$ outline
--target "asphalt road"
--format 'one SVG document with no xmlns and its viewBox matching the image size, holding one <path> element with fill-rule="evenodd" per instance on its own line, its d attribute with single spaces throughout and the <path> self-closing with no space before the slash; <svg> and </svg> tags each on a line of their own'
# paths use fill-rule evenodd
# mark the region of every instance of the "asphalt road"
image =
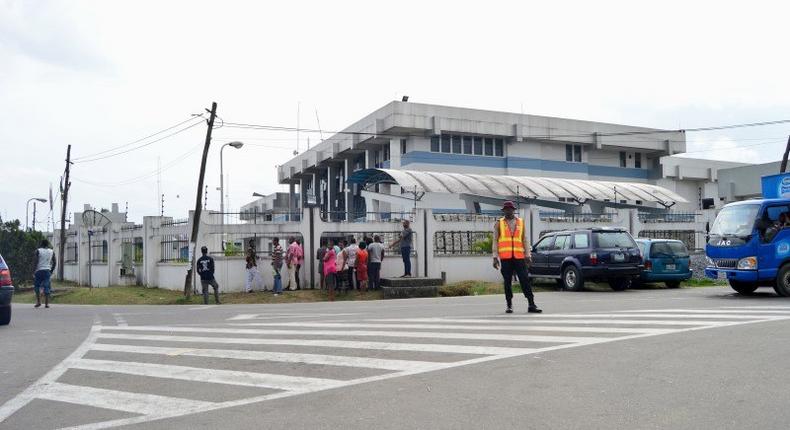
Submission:
<svg viewBox="0 0 790 430">
<path fill-rule="evenodd" d="M 112 307 L 55 305 L 49 310 L 16 304 L 12 324 L 0 330 L 0 429 L 112 428 L 145 429 L 464 429 L 468 428 L 629 429 L 787 429 L 790 422 L 790 301 L 767 291 L 750 298 L 735 295 L 726 287 L 676 290 L 634 290 L 623 292 L 557 292 L 537 294 L 544 315 L 526 314 L 526 303 L 516 301 L 516 314 L 504 315 L 504 298 L 496 296 L 361 302 L 218 306 L 134 306 Z"/>
</svg>

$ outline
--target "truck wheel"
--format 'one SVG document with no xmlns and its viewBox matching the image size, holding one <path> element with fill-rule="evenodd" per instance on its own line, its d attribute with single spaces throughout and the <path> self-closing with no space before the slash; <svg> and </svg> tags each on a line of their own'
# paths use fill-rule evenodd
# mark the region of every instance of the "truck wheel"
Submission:
<svg viewBox="0 0 790 430">
<path fill-rule="evenodd" d="M 583 277 L 579 269 L 573 264 L 569 264 L 563 269 L 562 274 L 562 282 L 565 289 L 572 291 L 582 291 L 584 287 L 584 282 Z"/>
<path fill-rule="evenodd" d="M 680 287 L 680 281 L 668 281 L 664 284 L 666 284 L 667 288 L 675 289 Z"/>
<path fill-rule="evenodd" d="M 10 323 L 11 317 L 11 307 L 10 305 L 5 307 L 0 307 L 0 325 L 7 325 Z"/>
<path fill-rule="evenodd" d="M 749 295 L 753 293 L 759 286 L 755 283 L 739 281 L 730 280 L 729 283 L 732 289 L 740 294 L 745 295 Z"/>
<path fill-rule="evenodd" d="M 631 278 L 615 278 L 613 279 L 609 279 L 608 282 L 609 286 L 615 291 L 623 291 L 629 288 L 631 284 Z"/>
<path fill-rule="evenodd" d="M 790 264 L 786 264 L 781 267 L 777 275 L 777 278 L 774 287 L 775 290 L 778 295 L 784 297 L 790 296 Z"/>
</svg>

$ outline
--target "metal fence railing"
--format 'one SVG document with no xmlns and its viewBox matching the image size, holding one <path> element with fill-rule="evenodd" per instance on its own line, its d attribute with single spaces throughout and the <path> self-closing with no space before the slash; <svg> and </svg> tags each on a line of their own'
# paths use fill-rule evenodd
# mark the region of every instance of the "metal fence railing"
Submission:
<svg viewBox="0 0 790 430">
<path fill-rule="evenodd" d="M 489 231 L 438 231 L 434 233 L 434 255 L 489 255 L 492 251 L 492 246 L 493 234 Z"/>
<path fill-rule="evenodd" d="M 90 261 L 97 263 L 107 263 L 107 240 L 93 240 L 90 245 Z"/>
<path fill-rule="evenodd" d="M 161 253 L 160 262 L 177 262 L 188 263 L 189 253 L 189 241 L 186 235 L 182 234 L 176 235 L 164 235 L 160 245 Z"/>
<path fill-rule="evenodd" d="M 638 235 L 639 238 L 664 239 L 681 240 L 689 250 L 696 249 L 696 236 L 697 232 L 694 230 L 641 230 Z"/>
<path fill-rule="evenodd" d="M 78 262 L 78 243 L 72 242 L 67 242 L 65 247 L 65 251 L 64 262 L 67 263 L 74 263 Z"/>
<path fill-rule="evenodd" d="M 489 222 L 493 223 L 499 220 L 502 216 L 501 214 L 489 213 L 472 213 L 450 212 L 434 212 L 433 214 L 434 220 L 442 222 Z"/>
<path fill-rule="evenodd" d="M 640 212 L 638 215 L 640 222 L 647 223 L 690 223 L 695 222 L 697 218 L 701 214 L 692 212 L 677 212 L 669 211 L 667 212 Z"/>
<path fill-rule="evenodd" d="M 300 222 L 302 216 L 301 212 L 295 211 L 278 211 L 256 212 L 212 212 L 212 215 L 221 217 L 221 223 L 232 225 L 235 224 L 260 224 L 274 222 Z"/>
<path fill-rule="evenodd" d="M 185 225 L 189 223 L 189 219 L 171 219 L 173 220 L 168 220 L 161 223 L 161 226 L 164 227 L 172 226 Z"/>
<path fill-rule="evenodd" d="M 580 213 L 561 211 L 539 211 L 539 217 L 541 221 L 550 222 L 573 222 L 596 223 L 608 223 L 613 221 L 616 214 L 612 212 L 594 213 L 588 213 L 580 212 Z"/>
<path fill-rule="evenodd" d="M 129 231 L 140 230 L 144 227 L 142 225 L 138 224 L 134 224 L 132 225 L 126 225 L 121 227 L 121 231 Z"/>
<path fill-rule="evenodd" d="M 414 221 L 414 213 L 410 211 L 380 212 L 351 212 L 350 215 L 345 211 L 321 211 L 321 219 L 325 222 L 400 222 L 404 220 Z"/>
</svg>

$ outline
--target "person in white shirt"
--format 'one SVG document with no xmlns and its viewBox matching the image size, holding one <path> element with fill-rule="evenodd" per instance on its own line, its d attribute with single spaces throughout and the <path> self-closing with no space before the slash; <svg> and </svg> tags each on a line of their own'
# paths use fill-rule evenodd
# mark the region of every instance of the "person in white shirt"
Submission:
<svg viewBox="0 0 790 430">
<path fill-rule="evenodd" d="M 39 308 L 41 304 L 40 296 L 42 288 L 44 293 L 45 308 L 49 308 L 49 300 L 51 293 L 51 275 L 56 267 L 56 258 L 53 251 L 49 246 L 49 242 L 45 239 L 41 241 L 40 247 L 36 251 L 36 270 L 34 274 L 34 289 L 36 297 L 36 301 L 35 308 Z"/>
</svg>

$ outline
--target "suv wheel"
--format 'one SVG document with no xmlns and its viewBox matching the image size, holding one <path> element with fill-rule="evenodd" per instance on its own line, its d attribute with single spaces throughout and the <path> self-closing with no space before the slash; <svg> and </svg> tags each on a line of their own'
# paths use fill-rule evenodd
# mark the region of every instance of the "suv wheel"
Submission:
<svg viewBox="0 0 790 430">
<path fill-rule="evenodd" d="M 729 283 L 732 289 L 740 294 L 745 295 L 749 295 L 753 293 L 759 286 L 755 283 L 739 281 L 731 280 L 730 279 Z M 777 279 L 777 283 L 779 282 Z"/>
<path fill-rule="evenodd" d="M 581 273 L 577 267 L 573 264 L 569 264 L 563 269 L 562 274 L 562 283 L 565 289 L 572 291 L 582 291 L 584 286 L 584 281 Z"/>
<path fill-rule="evenodd" d="M 631 284 L 631 278 L 615 278 L 613 279 L 609 279 L 608 282 L 609 286 L 615 291 L 623 291 L 629 288 Z"/>
<path fill-rule="evenodd" d="M 0 307 L 0 325 L 7 325 L 10 323 L 11 317 L 11 307 L 10 305 L 8 306 Z"/>
<path fill-rule="evenodd" d="M 668 281 L 664 284 L 666 284 L 667 288 L 676 289 L 674 288 L 679 288 L 681 283 L 680 281 Z"/>
<path fill-rule="evenodd" d="M 790 264 L 785 264 L 779 271 L 774 288 L 778 295 L 785 297 L 790 296 Z"/>
</svg>

